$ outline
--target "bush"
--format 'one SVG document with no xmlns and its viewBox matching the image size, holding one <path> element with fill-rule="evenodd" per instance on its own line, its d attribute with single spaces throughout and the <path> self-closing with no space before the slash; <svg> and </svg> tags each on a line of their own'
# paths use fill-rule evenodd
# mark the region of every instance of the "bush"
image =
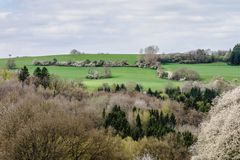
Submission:
<svg viewBox="0 0 240 160">
<path fill-rule="evenodd" d="M 190 69 L 184 68 L 183 68 L 176 70 L 174 73 L 173 71 L 172 79 L 175 80 L 179 80 L 177 81 L 182 80 L 198 80 L 200 79 L 200 75 L 195 71 Z"/>
<path fill-rule="evenodd" d="M 103 70 L 89 69 L 88 71 L 88 75 L 85 77 L 88 79 L 99 79 L 110 78 L 112 77 L 111 70 L 109 67 L 104 67 L 104 68 Z"/>
<path fill-rule="evenodd" d="M 16 67 L 15 60 L 13 58 L 9 58 L 7 61 L 6 65 L 7 69 L 15 69 Z"/>
</svg>

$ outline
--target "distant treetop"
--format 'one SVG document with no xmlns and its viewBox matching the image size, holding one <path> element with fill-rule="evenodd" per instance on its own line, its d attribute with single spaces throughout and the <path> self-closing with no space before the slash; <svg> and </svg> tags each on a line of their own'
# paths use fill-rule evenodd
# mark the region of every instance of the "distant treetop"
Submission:
<svg viewBox="0 0 240 160">
<path fill-rule="evenodd" d="M 74 49 L 70 51 L 70 54 L 84 54 L 84 52 L 81 52 L 75 49 Z"/>
</svg>

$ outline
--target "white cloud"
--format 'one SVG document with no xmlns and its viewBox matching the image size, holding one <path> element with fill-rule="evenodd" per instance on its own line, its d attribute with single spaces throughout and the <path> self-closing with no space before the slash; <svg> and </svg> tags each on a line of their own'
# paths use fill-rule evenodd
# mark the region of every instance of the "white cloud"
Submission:
<svg viewBox="0 0 240 160">
<path fill-rule="evenodd" d="M 7 18 L 11 13 L 9 12 L 0 12 L 0 21 L 2 19 L 3 20 Z"/>
<path fill-rule="evenodd" d="M 72 48 L 76 48 L 88 52 L 123 52 L 127 53 L 138 52 L 139 48 L 145 47 L 145 45 L 154 44 L 159 45 L 160 49 L 165 52 L 184 51 L 196 48 L 228 49 L 238 42 L 240 26 L 239 15 L 238 0 L 231 0 L 227 1 L 221 0 L 170 0 L 166 1 L 152 0 L 80 0 L 16 0 L 12 0 L 4 5 L 0 6 L 0 23 L 1 30 L 0 35 L 1 39 L 0 44 L 0 55 L 3 56 L 13 52 L 17 55 L 34 54 L 43 53 L 43 54 L 68 52 Z"/>
</svg>

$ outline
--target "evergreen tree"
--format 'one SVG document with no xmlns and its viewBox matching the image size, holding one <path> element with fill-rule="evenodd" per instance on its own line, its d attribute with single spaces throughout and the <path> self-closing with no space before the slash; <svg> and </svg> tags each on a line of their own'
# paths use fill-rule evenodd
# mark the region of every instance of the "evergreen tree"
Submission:
<svg viewBox="0 0 240 160">
<path fill-rule="evenodd" d="M 137 84 L 135 88 L 135 91 L 140 92 L 141 92 L 141 87 Z"/>
<path fill-rule="evenodd" d="M 42 86 L 46 89 L 48 86 L 49 88 L 50 82 L 50 75 L 46 67 L 44 67 L 42 68 L 41 77 L 41 82 Z"/>
<path fill-rule="evenodd" d="M 170 132 L 172 132 L 174 131 L 173 127 L 172 127 L 170 122 L 169 117 L 168 115 L 164 116 L 163 112 L 159 112 L 161 113 L 159 114 L 158 110 L 151 110 L 149 111 L 150 115 L 147 125 L 146 132 L 147 137 L 148 136 L 161 137 Z"/>
<path fill-rule="evenodd" d="M 135 140 L 137 140 L 143 137 L 144 135 L 144 130 L 143 132 L 141 121 L 139 113 L 136 118 L 136 126 L 132 132 L 132 138 Z"/>
<path fill-rule="evenodd" d="M 115 90 L 116 92 L 120 91 L 120 87 L 117 83 Z"/>
<path fill-rule="evenodd" d="M 186 131 L 182 133 L 183 141 L 185 146 L 189 147 L 193 144 L 195 140 L 194 137 L 191 132 L 187 131 Z"/>
<path fill-rule="evenodd" d="M 170 86 L 170 88 L 166 88 L 165 92 L 169 97 L 169 98 L 173 100 L 177 100 L 179 95 L 181 94 L 181 91 L 179 87 L 175 88 L 171 88 Z"/>
<path fill-rule="evenodd" d="M 173 113 L 172 113 L 169 120 L 170 122 L 170 124 L 171 126 L 175 126 L 176 124 L 176 119 Z"/>
<path fill-rule="evenodd" d="M 34 71 L 33 75 L 37 78 L 36 79 L 34 83 L 37 88 L 40 84 L 41 85 L 46 89 L 50 84 L 50 75 L 47 68 L 45 67 L 44 66 L 41 71 L 41 68 L 37 67 Z"/>
<path fill-rule="evenodd" d="M 130 125 L 128 121 L 127 120 L 125 112 L 120 109 L 120 107 L 115 105 L 112 110 L 112 112 L 111 112 L 106 116 L 105 123 L 105 128 L 109 127 L 110 126 L 114 128 L 117 132 L 117 134 L 119 134 L 123 137 L 129 136 L 130 134 Z"/>
<path fill-rule="evenodd" d="M 215 90 L 211 89 L 207 89 L 209 88 L 205 89 L 203 97 L 205 98 L 203 98 L 206 103 L 212 103 L 212 101 L 218 94 Z"/>
<path fill-rule="evenodd" d="M 160 97 L 160 93 L 156 90 L 155 89 L 154 96 L 158 98 Z"/>
<path fill-rule="evenodd" d="M 234 47 L 232 52 L 231 53 L 229 60 L 230 64 L 235 65 L 240 65 L 240 44 L 236 44 L 238 45 L 234 45 L 236 46 Z"/>
<path fill-rule="evenodd" d="M 42 76 L 42 69 L 41 71 L 40 67 L 37 67 L 34 71 L 33 75 L 38 78 L 41 78 Z"/>
<path fill-rule="evenodd" d="M 47 68 L 45 67 L 43 67 L 41 73 L 41 78 L 50 77 L 50 75 Z"/>
<path fill-rule="evenodd" d="M 148 95 L 152 96 L 153 94 L 152 90 L 151 89 L 150 87 L 147 92 Z"/>
<path fill-rule="evenodd" d="M 138 113 L 136 120 L 136 127 L 141 128 L 142 128 L 141 119 L 140 120 L 140 115 Z"/>
<path fill-rule="evenodd" d="M 25 65 L 23 68 L 22 67 L 18 76 L 18 79 L 22 82 L 22 86 L 24 86 L 25 79 L 26 80 L 29 76 L 29 72 L 27 67 Z"/>
</svg>

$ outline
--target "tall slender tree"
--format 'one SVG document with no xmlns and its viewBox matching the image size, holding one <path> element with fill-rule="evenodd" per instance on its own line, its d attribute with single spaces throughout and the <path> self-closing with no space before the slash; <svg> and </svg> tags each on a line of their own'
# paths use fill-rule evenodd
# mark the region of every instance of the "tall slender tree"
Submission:
<svg viewBox="0 0 240 160">
<path fill-rule="evenodd" d="M 22 68 L 21 69 L 19 73 L 18 78 L 22 83 L 22 88 L 24 85 L 24 83 L 29 76 L 30 75 L 27 67 L 25 66 Z"/>
</svg>

